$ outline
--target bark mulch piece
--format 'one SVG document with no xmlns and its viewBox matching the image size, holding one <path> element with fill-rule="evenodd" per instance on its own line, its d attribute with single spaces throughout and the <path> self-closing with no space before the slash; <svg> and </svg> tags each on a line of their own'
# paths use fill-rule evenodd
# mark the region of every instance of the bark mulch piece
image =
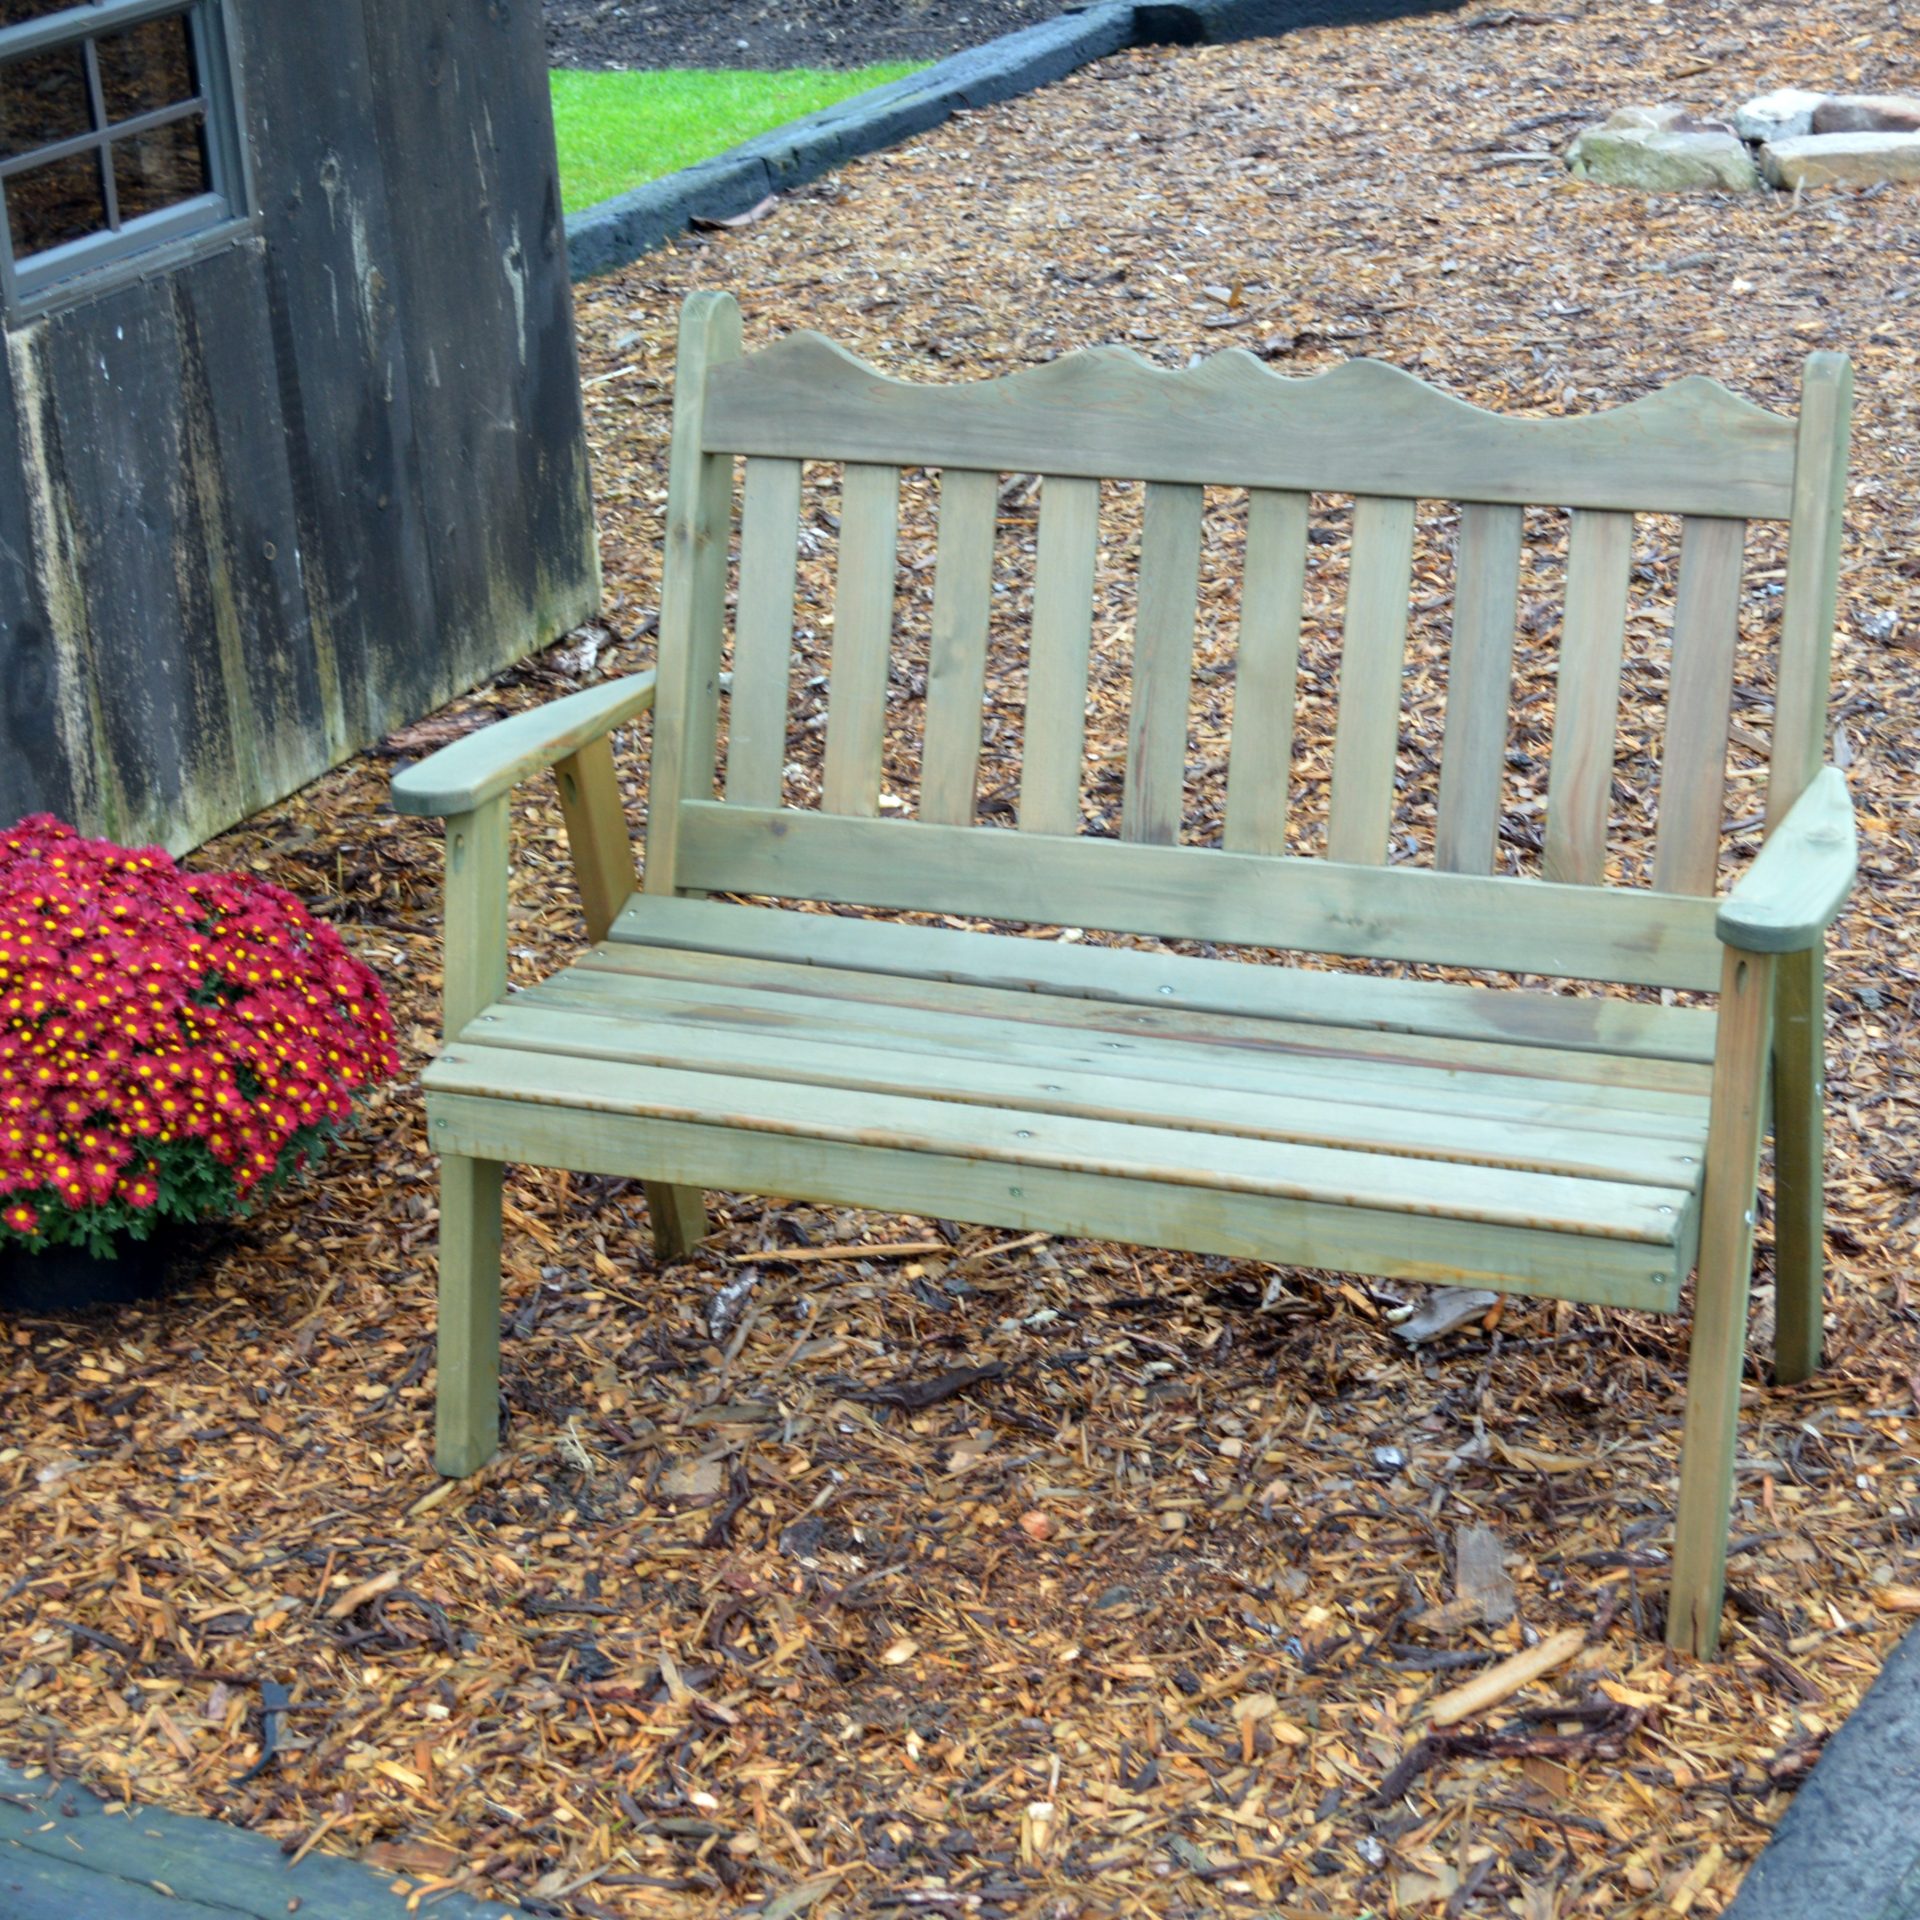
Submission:
<svg viewBox="0 0 1920 1920">
<path fill-rule="evenodd" d="M 842 173 L 748 228 L 645 260 L 579 301 L 608 582 L 606 622 L 228 835 L 201 857 L 267 872 L 335 917 L 392 984 L 414 1064 L 432 1049 L 439 956 L 437 831 L 385 810 L 391 767 L 468 724 L 651 658 L 676 302 L 695 285 L 737 290 L 753 341 L 815 323 L 895 372 L 970 378 L 1113 337 L 1168 365 L 1234 343 L 1302 372 L 1372 352 L 1487 405 L 1549 413 L 1618 403 L 1694 370 L 1787 409 L 1805 348 L 1849 349 L 1862 379 L 1833 718 L 1864 817 L 1862 884 L 1833 944 L 1831 1358 L 1807 1386 L 1745 1392 L 1726 1659 L 1675 1658 L 1658 1638 L 1684 1386 L 1686 1322 L 1510 1299 L 1417 1348 L 1392 1331 L 1415 1288 L 721 1195 L 714 1240 L 684 1265 L 654 1268 L 637 1184 L 516 1170 L 508 1188 L 504 1458 L 467 1484 L 431 1475 L 433 1165 L 410 1087 L 384 1096 L 324 1184 L 280 1204 L 195 1292 L 161 1307 L 0 1331 L 0 1750 L 157 1803 L 575 1915 L 1706 1915 L 1717 1911 L 1917 1606 L 1914 974 L 1917 354 L 1920 194 L 1646 198 L 1578 186 L 1544 152 L 1578 113 L 1663 94 L 1716 110 L 1770 84 L 1910 86 L 1909 48 L 1883 5 L 1601 3 L 1570 20 L 1508 10 L 1111 61 Z M 1622 872 L 1638 872 L 1661 701 L 1673 530 L 1645 528 L 1618 790 Z M 1534 518 L 1503 857 L 1533 861 L 1550 715 L 1556 522 Z M 1189 814 L 1208 831 L 1220 808 L 1240 503 L 1211 511 Z M 1401 771 L 1400 855 L 1430 835 L 1448 578 L 1445 522 L 1423 551 Z M 515 976 L 546 972 L 580 941 L 553 792 L 538 782 L 516 804 Z M 1312 848 L 1324 799 L 1344 515 L 1322 502 L 1297 758 L 1301 846 Z M 1755 844 L 1780 546 L 1754 536 L 1729 817 L 1736 858 Z M 985 804 L 1012 791 L 1034 488 L 1008 480 Z M 933 547 L 925 486 L 908 489 L 888 786 L 909 807 Z M 1096 669 L 1089 812 L 1117 804 L 1128 608 L 1119 564 L 1137 497 L 1115 490 Z M 814 787 L 833 530 L 828 494 L 809 506 L 790 799 Z M 1458 1721 L 1430 1705 L 1541 1641 L 1547 1670 Z M 266 1681 L 289 1690 L 273 1762 L 254 1777 Z"/>
<path fill-rule="evenodd" d="M 887 61 L 936 59 L 1054 17 L 1062 10 L 1059 0 L 883 0 L 634 0 L 619 6 L 609 0 L 544 0 L 549 62 L 556 67 L 593 69 L 857 67 Z"/>
</svg>

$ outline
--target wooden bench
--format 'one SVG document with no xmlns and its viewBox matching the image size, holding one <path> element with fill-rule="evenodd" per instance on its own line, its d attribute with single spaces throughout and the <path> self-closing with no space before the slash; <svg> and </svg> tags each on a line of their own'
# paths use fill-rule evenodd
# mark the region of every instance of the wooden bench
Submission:
<svg viewBox="0 0 1920 1920">
<path fill-rule="evenodd" d="M 1796 423 L 1698 379 L 1592 417 L 1526 420 L 1483 413 L 1377 362 L 1290 381 L 1236 351 L 1177 374 L 1107 348 L 982 384 L 925 387 L 883 377 L 815 334 L 744 355 L 734 302 L 696 293 L 680 325 L 658 671 L 594 687 L 455 742 L 394 781 L 401 811 L 447 816 L 445 1048 L 425 1075 L 431 1139 L 442 1160 L 437 1462 L 468 1474 L 497 1451 L 502 1162 L 644 1178 L 661 1258 L 704 1233 L 702 1189 L 739 1190 L 1314 1267 L 1670 1311 L 1698 1267 L 1668 1638 L 1709 1652 L 1720 1615 L 1763 1127 L 1770 1101 L 1776 1154 L 1777 1377 L 1797 1380 L 1818 1365 L 1822 1310 L 1822 940 L 1854 876 L 1854 831 L 1842 776 L 1821 768 L 1852 378 L 1844 357 L 1812 356 Z M 1682 516 L 1656 832 L 1638 884 L 1609 884 L 1610 800 L 1636 512 Z M 1496 872 L 1526 506 L 1570 509 L 1541 874 Z M 1792 521 L 1774 664 L 1766 841 L 1730 891 L 1717 898 L 1746 521 Z M 1459 502 L 1442 764 L 1432 842 L 1415 864 L 1393 834 L 1417 500 Z M 1313 492 L 1355 496 L 1323 858 L 1289 852 L 1290 760 Z M 1203 846 L 1186 819 L 1203 486 L 1248 490 L 1223 832 Z M 1041 474 L 1016 830 L 980 823 L 977 799 L 1000 488 L 1009 473 Z M 1128 735 L 1118 836 L 1084 830 L 1085 727 L 1103 480 L 1140 484 Z M 507 993 L 508 792 L 555 768 L 592 948 L 535 989 Z M 787 764 L 803 461 L 843 463 L 828 719 L 817 803 L 782 805 L 804 778 Z M 898 767 L 917 703 L 893 694 L 901 469 L 941 475 L 916 807 L 882 812 L 882 748 Z M 1436 982 L 728 902 L 721 894 L 1485 970 L 1561 984 Z M 637 882 L 609 738 L 654 710 L 644 889 Z M 1591 990 L 1604 983 L 1718 995 L 1712 1005 Z M 744 457 L 737 597 L 728 595 L 738 459 Z"/>
</svg>

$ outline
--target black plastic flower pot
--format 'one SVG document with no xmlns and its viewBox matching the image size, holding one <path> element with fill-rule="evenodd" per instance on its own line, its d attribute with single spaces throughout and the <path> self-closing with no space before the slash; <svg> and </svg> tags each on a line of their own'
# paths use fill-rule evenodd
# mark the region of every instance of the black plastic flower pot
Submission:
<svg viewBox="0 0 1920 1920">
<path fill-rule="evenodd" d="M 95 1307 L 124 1304 L 155 1298 L 191 1277 L 205 1264 L 212 1238 L 204 1227 L 169 1221 L 160 1223 L 146 1239 L 119 1238 L 115 1255 L 103 1258 L 75 1245 L 58 1245 L 36 1253 L 16 1244 L 0 1246 L 0 1314 L 57 1315 Z"/>
</svg>

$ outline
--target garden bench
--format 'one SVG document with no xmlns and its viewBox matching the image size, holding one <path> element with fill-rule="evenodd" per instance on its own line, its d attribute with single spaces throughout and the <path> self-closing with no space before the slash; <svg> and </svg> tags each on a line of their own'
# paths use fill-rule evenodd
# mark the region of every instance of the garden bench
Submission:
<svg viewBox="0 0 1920 1920">
<path fill-rule="evenodd" d="M 1842 356 L 1813 355 L 1794 422 L 1697 378 L 1591 417 L 1519 420 L 1479 411 L 1377 362 L 1289 380 L 1236 351 L 1177 374 L 1106 348 L 977 385 L 922 386 L 883 377 L 813 333 L 743 355 L 733 301 L 696 293 L 680 325 L 658 670 L 590 688 L 457 741 L 395 779 L 401 811 L 448 816 L 444 1048 L 424 1077 L 442 1175 L 437 1463 L 465 1475 L 497 1451 L 502 1162 L 642 1178 L 662 1258 L 705 1232 L 702 1188 L 744 1191 L 1313 1267 L 1673 1312 L 1697 1269 L 1668 1638 L 1710 1652 L 1720 1616 L 1763 1128 L 1770 1105 L 1776 1153 L 1777 1377 L 1792 1381 L 1817 1366 L 1821 1333 L 1823 935 L 1852 884 L 1855 836 L 1843 778 L 1822 762 L 1852 375 Z M 1608 878 L 1610 800 L 1636 512 L 1681 516 L 1657 824 L 1642 884 Z M 1526 506 L 1570 511 L 1541 874 L 1496 870 Z M 1417 500 L 1460 502 L 1437 825 L 1422 863 L 1390 862 Z M 1717 898 L 1746 521 L 1792 522 L 1774 676 L 1765 845 Z M 1286 850 L 1302 598 L 1314 492 L 1355 497 L 1323 858 Z M 1197 845 L 1185 811 L 1204 486 L 1247 489 L 1231 744 L 1220 845 Z M 1017 808 L 1012 828 L 981 823 L 978 790 L 995 542 L 1003 475 L 1042 474 Z M 1117 835 L 1083 830 L 1083 758 L 1102 480 L 1141 488 L 1127 747 Z M 508 792 L 553 767 L 592 946 L 539 987 L 507 993 Z M 785 806 L 803 461 L 844 463 L 824 761 L 817 804 Z M 939 524 L 915 809 L 881 809 L 902 468 L 939 470 Z M 966 922 L 1082 929 L 1513 975 L 1499 984 L 1311 968 L 977 929 Z M 654 710 L 644 884 L 638 886 L 610 736 Z"/>
</svg>

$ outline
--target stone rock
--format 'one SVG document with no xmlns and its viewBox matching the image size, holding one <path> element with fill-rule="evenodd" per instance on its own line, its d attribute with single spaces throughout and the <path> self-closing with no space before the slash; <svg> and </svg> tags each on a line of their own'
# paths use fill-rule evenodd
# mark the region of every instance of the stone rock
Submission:
<svg viewBox="0 0 1920 1920">
<path fill-rule="evenodd" d="M 1875 132 L 1920 132 L 1920 95 L 1867 95 L 1863 96 L 1834 96 L 1825 99 L 1814 109 L 1808 131 L 1819 134 Z"/>
<path fill-rule="evenodd" d="M 1710 189 L 1749 190 L 1760 184 L 1750 154 L 1741 140 L 1730 131 L 1664 130 L 1650 126 L 1607 126 L 1587 128 L 1570 144 L 1564 160 L 1574 176 L 1592 183 L 1657 191 Z"/>
<path fill-rule="evenodd" d="M 1616 109 L 1601 126 L 1607 130 L 1636 129 L 1664 132 L 1730 131 L 1728 123 L 1715 119 L 1696 118 L 1689 109 L 1674 102 L 1647 106 L 1632 105 Z"/>
<path fill-rule="evenodd" d="M 1777 187 L 1794 188 L 1833 185 L 1872 185 L 1890 182 L 1920 182 L 1920 132 L 1860 132 L 1817 134 L 1771 142 L 1761 149 L 1761 163 L 1768 180 Z"/>
<path fill-rule="evenodd" d="M 1787 86 L 1750 100 L 1735 111 L 1732 128 L 1745 141 L 1759 142 L 1805 135 L 1813 131 L 1813 112 L 1830 98 L 1825 94 Z"/>
</svg>

